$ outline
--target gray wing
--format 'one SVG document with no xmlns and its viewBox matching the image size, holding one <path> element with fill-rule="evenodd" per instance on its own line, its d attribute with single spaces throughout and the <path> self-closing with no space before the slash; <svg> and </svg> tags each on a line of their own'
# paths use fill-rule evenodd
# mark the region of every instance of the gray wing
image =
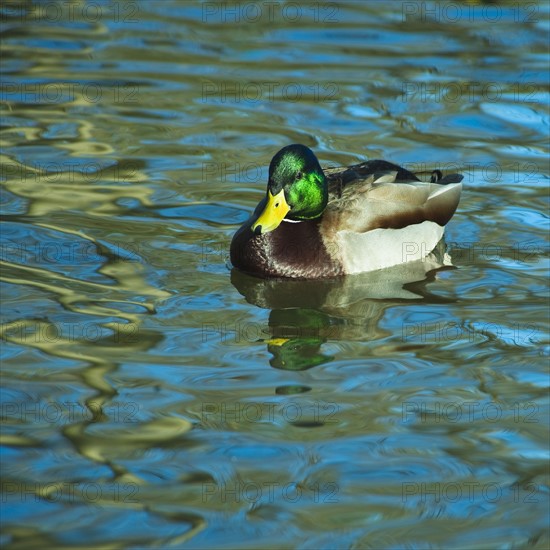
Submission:
<svg viewBox="0 0 550 550">
<path fill-rule="evenodd" d="M 338 178 L 329 173 L 329 202 L 324 214 L 324 225 L 335 231 L 346 230 L 358 232 L 364 232 L 379 228 L 390 228 L 397 229 L 431 220 L 442 226 L 450 220 L 458 205 L 462 188 L 461 177 L 448 176 L 444 184 L 418 181 L 396 181 L 400 174 L 394 171 L 373 173 L 363 180 L 353 182 L 353 185 L 338 185 Z M 457 183 L 450 182 L 458 179 Z"/>
</svg>

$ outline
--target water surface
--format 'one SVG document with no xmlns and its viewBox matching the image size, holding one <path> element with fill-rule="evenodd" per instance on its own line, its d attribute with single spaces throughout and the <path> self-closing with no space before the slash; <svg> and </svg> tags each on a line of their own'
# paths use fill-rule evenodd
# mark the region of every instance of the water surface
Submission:
<svg viewBox="0 0 550 550">
<path fill-rule="evenodd" d="M 236 13 L 219 3 L 156 2 L 7 2 L 2 7 L 2 273 L 3 277 L 2 366 L 2 541 L 6 548 L 546 548 L 548 544 L 548 242 L 548 7 L 546 3 L 350 2 L 311 5 L 238 3 Z M 447 230 L 446 244 L 455 267 L 417 266 L 326 282 L 265 281 L 229 270 L 229 239 L 264 194 L 269 161 L 278 149 L 295 141 L 312 147 L 325 167 L 383 158 L 417 170 L 438 168 L 465 174 L 462 202 Z"/>
</svg>

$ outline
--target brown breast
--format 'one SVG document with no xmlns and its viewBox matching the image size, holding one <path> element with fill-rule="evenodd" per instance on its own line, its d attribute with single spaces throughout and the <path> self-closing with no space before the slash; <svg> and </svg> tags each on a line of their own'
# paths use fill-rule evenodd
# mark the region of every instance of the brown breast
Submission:
<svg viewBox="0 0 550 550">
<path fill-rule="evenodd" d="M 283 222 L 273 231 L 260 235 L 253 235 L 250 226 L 253 221 L 254 217 L 246 222 L 237 232 L 234 236 L 231 244 L 230 255 L 232 264 L 241 270 L 261 276 L 303 278 L 316 278 L 337 276 L 343 274 L 342 268 L 328 253 L 322 241 L 319 231 L 319 221 L 306 221 L 298 223 Z"/>
</svg>

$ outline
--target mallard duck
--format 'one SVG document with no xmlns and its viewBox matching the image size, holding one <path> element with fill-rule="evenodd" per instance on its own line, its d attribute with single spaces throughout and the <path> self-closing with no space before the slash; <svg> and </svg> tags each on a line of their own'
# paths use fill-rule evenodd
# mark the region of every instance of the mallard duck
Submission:
<svg viewBox="0 0 550 550">
<path fill-rule="evenodd" d="M 251 217 L 238 230 L 231 241 L 230 256 L 233 266 L 246 272 L 266 277 L 281 277 L 306 279 L 332 277 L 376 270 L 427 257 L 442 238 L 445 224 L 451 219 L 459 203 L 463 176 L 454 174 L 443 177 L 439 170 L 434 171 L 429 182 L 423 182 L 413 173 L 387 161 L 373 160 L 345 168 L 322 169 L 314 153 L 304 145 L 294 144 L 283 148 L 274 156 L 270 164 L 266 196 L 261 200 Z"/>
</svg>

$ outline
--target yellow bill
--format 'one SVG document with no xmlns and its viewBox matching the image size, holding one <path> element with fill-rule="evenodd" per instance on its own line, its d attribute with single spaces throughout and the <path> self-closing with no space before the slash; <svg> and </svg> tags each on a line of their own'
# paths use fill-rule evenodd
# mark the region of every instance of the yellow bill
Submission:
<svg viewBox="0 0 550 550">
<path fill-rule="evenodd" d="M 281 346 L 291 340 L 287 338 L 273 338 L 265 341 L 267 344 L 273 346 Z"/>
<path fill-rule="evenodd" d="M 290 209 L 290 207 L 287 203 L 284 194 L 284 190 L 282 190 L 274 196 L 272 195 L 270 190 L 267 191 L 267 203 L 263 211 L 251 228 L 253 232 L 258 234 L 265 233 L 272 231 L 278 227 Z"/>
</svg>

